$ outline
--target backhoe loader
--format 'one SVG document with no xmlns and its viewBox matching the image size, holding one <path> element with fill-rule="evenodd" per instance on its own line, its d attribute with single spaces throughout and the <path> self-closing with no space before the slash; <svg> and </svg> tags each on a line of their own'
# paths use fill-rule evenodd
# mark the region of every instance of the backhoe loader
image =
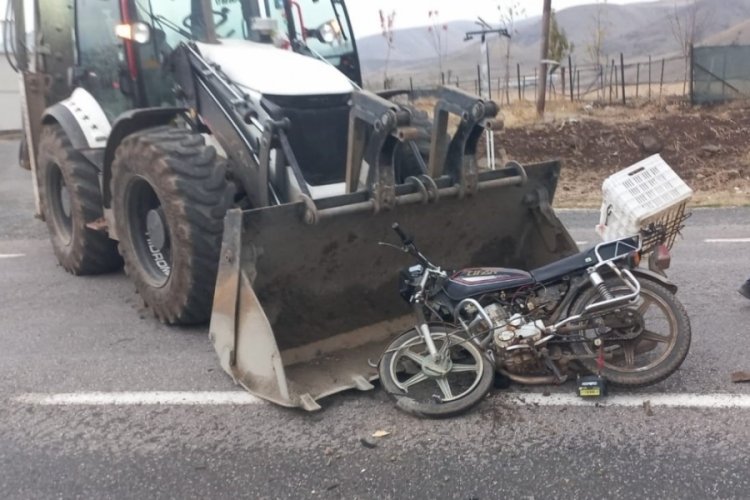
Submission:
<svg viewBox="0 0 750 500">
<path fill-rule="evenodd" d="M 32 172 L 38 217 L 45 219 L 60 266 L 74 275 L 106 273 L 123 267 L 144 302 L 162 322 L 179 325 L 210 321 L 210 336 L 224 370 L 251 392 L 282 405 L 315 410 L 319 398 L 348 388 L 369 389 L 377 373 L 368 361 L 376 361 L 386 342 L 408 324 L 409 311 L 399 301 L 392 275 L 405 262 L 378 247 L 396 220 L 416 231 L 423 246 L 434 258 L 455 268 L 489 264 L 531 268 L 576 251 L 575 244 L 550 207 L 560 169 L 558 162 L 478 169 L 476 145 L 483 132 L 501 128 L 497 104 L 451 87 L 437 88 L 431 116 L 415 107 L 410 92 L 391 91 L 382 95 L 363 90 L 356 40 L 344 0 L 35 0 L 33 11 L 24 11 L 24 1 L 13 0 L 8 24 L 15 27 L 14 57 L 21 71 L 27 160 Z M 33 44 L 25 40 L 26 19 L 34 26 Z"/>
</svg>

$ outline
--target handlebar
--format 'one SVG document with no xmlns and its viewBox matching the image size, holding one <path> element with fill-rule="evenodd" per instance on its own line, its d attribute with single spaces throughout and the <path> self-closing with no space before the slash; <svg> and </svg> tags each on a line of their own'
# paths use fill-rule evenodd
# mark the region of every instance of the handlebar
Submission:
<svg viewBox="0 0 750 500">
<path fill-rule="evenodd" d="M 438 267 L 431 263 L 417 248 L 413 241 L 413 238 L 408 236 L 401 228 L 397 222 L 392 224 L 392 228 L 397 234 L 401 240 L 403 245 L 403 250 L 405 251 L 417 259 L 419 263 L 427 268 L 438 269 Z"/>
<path fill-rule="evenodd" d="M 407 246 L 411 245 L 413 243 L 413 239 L 408 237 L 397 222 L 393 223 L 392 228 L 397 234 L 400 238 L 403 244 Z"/>
</svg>

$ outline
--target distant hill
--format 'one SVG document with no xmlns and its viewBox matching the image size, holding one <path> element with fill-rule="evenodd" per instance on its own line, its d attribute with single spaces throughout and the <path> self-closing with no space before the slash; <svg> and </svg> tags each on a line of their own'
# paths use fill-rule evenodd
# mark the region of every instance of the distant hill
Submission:
<svg viewBox="0 0 750 500">
<path fill-rule="evenodd" d="M 433 38 L 427 26 L 399 29 L 394 31 L 394 48 L 391 53 L 390 58 L 391 63 L 397 65 L 404 62 L 411 62 L 421 60 L 434 59 L 438 56 L 433 43 Z M 387 52 L 387 44 L 385 38 L 381 35 L 373 35 L 358 39 L 357 43 L 365 71 L 370 70 L 377 71 L 384 65 Z M 466 32 L 477 28 L 473 21 L 456 21 L 447 23 L 448 29 L 444 31 L 447 53 L 453 53 L 461 49 L 465 45 L 464 38 Z"/>
<path fill-rule="evenodd" d="M 597 10 L 601 8 L 606 30 L 603 51 L 614 59 L 621 51 L 629 61 L 644 60 L 651 54 L 654 58 L 679 54 L 679 46 L 673 35 L 669 19 L 677 15 L 682 16 L 688 7 L 670 0 L 660 0 L 652 2 L 623 5 L 609 4 L 576 6 L 556 12 L 559 25 L 565 30 L 570 41 L 575 44 L 574 58 L 579 65 L 591 62 L 587 49 L 592 42 Z M 698 21 L 699 29 L 698 43 L 715 44 L 750 43 L 750 0 L 698 0 L 697 5 L 700 13 Z M 388 73 L 397 77 L 407 75 L 428 75 L 435 79 L 438 73 L 435 50 L 429 45 L 426 28 L 407 29 L 395 32 L 395 47 Z M 463 32 L 477 28 L 474 23 L 468 21 L 449 23 L 450 43 L 444 68 L 454 74 L 473 79 L 480 59 L 479 42 L 463 42 Z M 538 63 L 541 32 L 541 18 L 536 17 L 519 22 L 513 42 L 512 67 L 519 63 L 524 71 L 531 71 Z M 378 36 L 362 38 L 359 43 L 365 73 L 376 77 L 382 72 L 385 50 L 384 40 Z M 490 45 L 490 52 L 499 69 L 504 62 L 505 41 L 495 38 Z"/>
<path fill-rule="evenodd" d="M 750 18 L 721 32 L 710 36 L 703 40 L 703 45 L 741 45 L 750 44 Z"/>
</svg>

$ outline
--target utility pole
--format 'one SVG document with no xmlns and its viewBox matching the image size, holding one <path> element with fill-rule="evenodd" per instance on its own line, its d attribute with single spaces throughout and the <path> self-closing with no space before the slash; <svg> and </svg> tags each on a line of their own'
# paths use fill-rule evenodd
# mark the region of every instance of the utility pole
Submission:
<svg viewBox="0 0 750 500">
<path fill-rule="evenodd" d="M 544 0 L 542 27 L 542 38 L 540 58 L 540 74 L 537 83 L 539 86 L 539 90 L 537 98 L 537 113 L 540 118 L 544 115 L 545 107 L 545 101 L 547 85 L 547 59 L 549 47 L 550 27 L 551 5 L 551 0 Z"/>
<path fill-rule="evenodd" d="M 493 28 L 479 16 L 477 24 L 483 29 L 479 30 L 466 32 L 464 41 L 472 40 L 474 36 L 481 36 L 480 50 L 486 65 L 482 71 L 479 64 L 477 67 L 478 86 L 478 92 L 481 98 L 492 99 L 492 88 L 491 77 L 490 56 L 488 46 L 488 36 L 492 34 L 496 34 L 510 38 L 511 36 L 507 30 L 502 28 Z M 486 145 L 488 168 L 495 170 L 495 164 L 494 131 L 488 129 L 486 132 Z M 486 89 L 483 84 L 486 82 Z"/>
<path fill-rule="evenodd" d="M 509 38 L 511 37 L 510 33 L 505 29 L 501 28 L 494 28 L 487 23 L 480 17 L 477 23 L 483 28 L 480 30 L 466 32 L 464 41 L 468 41 L 472 40 L 474 36 L 480 36 L 481 42 L 480 47 L 483 60 L 484 59 L 482 71 L 480 75 L 480 96 L 490 99 L 492 98 L 491 87 L 491 62 L 488 45 L 488 35 L 495 34 Z M 486 82 L 486 92 L 482 84 Z"/>
</svg>

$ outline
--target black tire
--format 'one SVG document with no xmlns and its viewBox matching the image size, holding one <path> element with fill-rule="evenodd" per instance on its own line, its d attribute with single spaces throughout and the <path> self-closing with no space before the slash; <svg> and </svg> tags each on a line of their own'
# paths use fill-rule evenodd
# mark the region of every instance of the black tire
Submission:
<svg viewBox="0 0 750 500">
<path fill-rule="evenodd" d="M 117 149 L 112 168 L 112 205 L 120 252 L 125 263 L 125 271 L 133 281 L 144 302 L 161 321 L 172 324 L 196 324 L 206 322 L 210 316 L 221 244 L 224 217 L 233 197 L 233 186 L 227 182 L 225 162 L 217 156 L 214 148 L 206 145 L 202 136 L 185 129 L 165 126 L 145 130 L 127 137 Z M 149 235 L 149 226 L 151 231 L 158 233 L 159 237 Z"/>
<path fill-rule="evenodd" d="M 651 280 L 640 279 L 642 300 L 652 301 L 665 315 L 665 322 L 669 325 L 670 335 L 661 336 L 666 340 L 654 342 L 650 339 L 657 333 L 649 331 L 649 320 L 645 320 L 642 331 L 635 339 L 631 340 L 633 348 L 633 361 L 638 355 L 643 363 L 655 355 L 653 351 L 663 343 L 668 344 L 655 360 L 639 368 L 635 366 L 631 369 L 627 369 L 627 362 L 624 354 L 620 354 L 626 364 L 625 367 L 606 362 L 601 375 L 613 384 L 628 387 L 640 387 L 654 384 L 665 379 L 675 372 L 681 365 L 688 353 L 691 341 L 691 326 L 686 310 L 673 293 L 661 285 Z M 582 313 L 586 305 L 600 299 L 596 290 L 589 288 L 571 305 L 571 315 Z M 577 354 L 592 355 L 599 351 L 590 343 L 574 343 L 573 348 Z M 604 281 L 615 295 L 627 291 L 619 280 L 611 278 Z M 608 340 L 603 343 L 605 348 L 613 348 L 613 356 L 618 356 L 618 349 L 624 353 L 624 349 L 617 340 Z M 594 374 L 597 370 L 596 358 L 585 358 L 580 361 L 585 368 Z"/>
<path fill-rule="evenodd" d="M 91 229 L 85 226 L 103 217 L 102 199 L 97 169 L 83 158 L 73 147 L 63 129 L 57 124 L 44 126 L 40 136 L 37 173 L 42 212 L 45 217 L 55 255 L 63 269 L 75 275 L 86 275 L 110 272 L 120 268 L 122 263 L 114 242 L 105 233 Z"/>
<path fill-rule="evenodd" d="M 413 397 L 399 385 L 402 381 L 394 380 L 393 374 L 397 369 L 396 365 L 400 360 L 398 356 L 402 349 L 410 345 L 414 347 L 422 343 L 420 334 L 416 330 L 412 329 L 401 335 L 388 345 L 379 365 L 379 374 L 382 388 L 395 400 L 397 408 L 412 415 L 428 418 L 445 418 L 454 416 L 465 412 L 480 402 L 492 387 L 494 378 L 494 365 L 484 354 L 481 349 L 472 342 L 464 342 L 462 338 L 454 336 L 455 340 L 463 342 L 459 345 L 455 346 L 451 349 L 460 349 L 465 354 L 469 354 L 476 360 L 481 360 L 482 364 L 477 370 L 477 376 L 473 375 L 465 394 L 459 394 L 459 398 L 448 402 L 444 402 L 428 399 L 420 401 L 417 397 Z M 448 327 L 432 325 L 431 331 L 438 347 L 452 329 Z M 427 379 L 419 384 L 432 384 L 431 380 Z M 408 372 L 407 377 L 413 375 Z"/>
</svg>

